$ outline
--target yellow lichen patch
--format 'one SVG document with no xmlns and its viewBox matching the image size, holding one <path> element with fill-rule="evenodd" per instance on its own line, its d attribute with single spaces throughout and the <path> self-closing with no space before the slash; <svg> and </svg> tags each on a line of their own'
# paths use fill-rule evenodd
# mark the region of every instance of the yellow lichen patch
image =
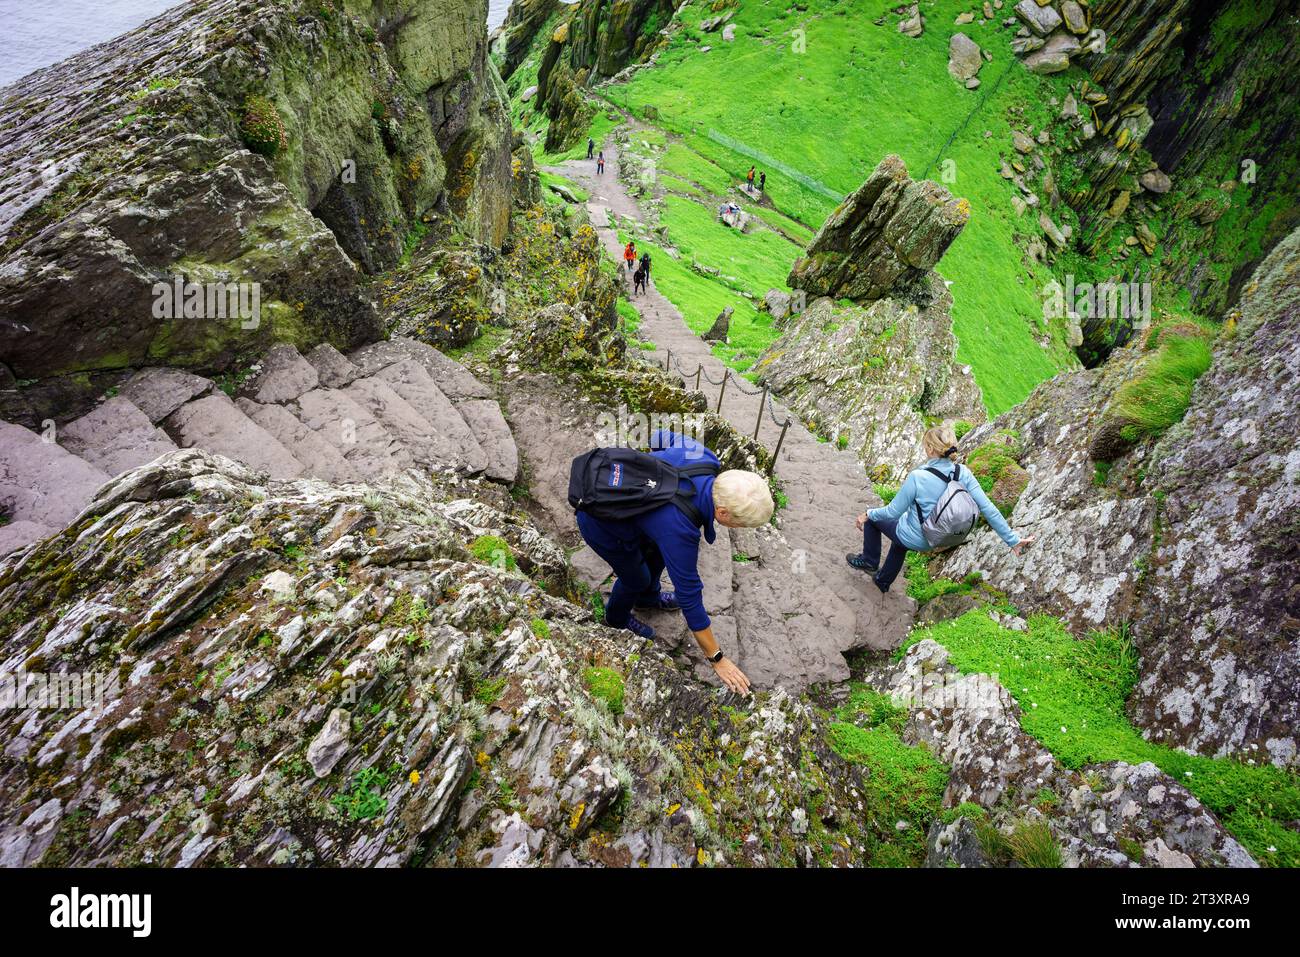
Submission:
<svg viewBox="0 0 1300 957">
<path fill-rule="evenodd" d="M 570 829 L 576 831 L 581 821 L 585 808 L 585 802 L 577 804 L 570 817 Z"/>
</svg>

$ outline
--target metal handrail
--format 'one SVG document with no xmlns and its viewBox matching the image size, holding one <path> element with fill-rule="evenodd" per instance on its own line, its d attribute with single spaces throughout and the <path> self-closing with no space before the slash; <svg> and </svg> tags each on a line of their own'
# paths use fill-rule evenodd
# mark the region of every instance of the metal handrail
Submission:
<svg viewBox="0 0 1300 957">
<path fill-rule="evenodd" d="M 663 368 L 666 372 L 675 367 L 685 380 L 694 374 L 695 380 L 695 391 L 700 391 L 701 379 L 720 387 L 715 412 L 720 415 L 728 382 L 735 382 L 737 388 L 745 395 L 761 395 L 757 417 L 753 434 L 753 440 L 758 441 L 763 421 L 763 412 L 767 411 L 774 425 L 782 428 L 772 457 L 772 464 L 770 474 L 775 474 L 776 465 L 789 427 L 793 422 L 792 418 L 778 419 L 768 386 L 753 390 L 746 388 L 742 379 L 734 375 L 731 369 L 726 368 L 721 380 L 715 380 L 706 374 L 702 362 L 697 363 L 697 369 L 689 373 L 673 355 L 672 350 L 667 349 Z"/>
</svg>

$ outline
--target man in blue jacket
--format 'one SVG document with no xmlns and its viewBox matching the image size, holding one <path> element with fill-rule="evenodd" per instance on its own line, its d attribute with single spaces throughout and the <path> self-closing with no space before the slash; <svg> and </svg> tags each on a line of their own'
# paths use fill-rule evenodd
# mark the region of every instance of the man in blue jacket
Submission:
<svg viewBox="0 0 1300 957">
<path fill-rule="evenodd" d="M 983 517 L 1014 553 L 1019 554 L 1023 547 L 1034 540 L 1034 536 L 1022 537 L 1013 531 L 998 509 L 987 496 L 970 470 L 955 464 L 956 440 L 951 426 L 941 425 L 927 430 L 921 443 L 931 459 L 911 472 L 888 506 L 871 510 L 858 516 L 857 526 L 864 534 L 864 548 L 861 554 L 845 556 L 849 565 L 873 575 L 873 581 L 881 592 L 887 592 L 901 570 L 907 551 L 928 552 L 931 548 L 923 533 L 918 513 L 928 517 L 944 493 L 947 483 L 928 470 L 932 468 L 946 475 L 958 468 L 958 479 L 974 499 Z M 892 544 L 881 568 L 882 535 L 890 539 Z"/>
<path fill-rule="evenodd" d="M 712 632 L 710 619 L 703 603 L 703 583 L 697 568 L 701 529 L 676 504 L 669 503 L 635 517 L 618 521 L 597 519 L 582 511 L 577 512 L 577 523 L 583 539 L 611 568 L 617 578 L 606 606 L 606 624 L 627 629 L 644 638 L 654 638 L 653 629 L 633 616 L 633 609 L 680 610 L 704 654 L 724 684 L 735 693 L 749 693 L 749 681 L 742 671 L 724 656 Z M 716 476 L 706 475 L 682 479 L 682 489 L 693 491 L 695 507 L 704 518 L 703 537 L 711 545 L 716 539 L 715 523 L 726 527 L 756 527 L 768 522 L 775 507 L 766 480 L 756 473 L 727 469 Z M 676 467 L 720 462 L 714 453 L 695 440 L 670 431 L 658 431 L 650 439 L 651 454 Z M 675 590 L 663 592 L 659 581 L 666 567 Z"/>
</svg>

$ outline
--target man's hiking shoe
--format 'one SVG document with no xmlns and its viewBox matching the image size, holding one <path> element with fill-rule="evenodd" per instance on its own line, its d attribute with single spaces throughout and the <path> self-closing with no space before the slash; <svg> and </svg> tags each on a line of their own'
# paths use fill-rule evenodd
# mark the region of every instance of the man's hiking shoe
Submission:
<svg viewBox="0 0 1300 957">
<path fill-rule="evenodd" d="M 652 627 L 642 622 L 633 616 L 630 616 L 623 628 L 630 631 L 640 637 L 646 639 L 653 639 L 656 633 Z"/>
<path fill-rule="evenodd" d="M 846 554 L 846 560 L 849 565 L 854 568 L 869 574 L 875 574 L 878 569 L 878 565 L 874 565 L 868 564 L 865 558 L 860 554 Z"/>
<path fill-rule="evenodd" d="M 659 593 L 656 602 L 644 603 L 638 603 L 634 606 L 638 609 L 646 610 L 665 611 L 678 610 L 680 606 L 675 596 L 675 593 L 671 591 L 664 591 Z"/>
</svg>

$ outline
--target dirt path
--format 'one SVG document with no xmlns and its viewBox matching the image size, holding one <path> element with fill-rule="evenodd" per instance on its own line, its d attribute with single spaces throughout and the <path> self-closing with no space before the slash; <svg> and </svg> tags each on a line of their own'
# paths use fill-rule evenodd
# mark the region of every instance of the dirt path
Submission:
<svg viewBox="0 0 1300 957">
<path fill-rule="evenodd" d="M 853 523 L 857 513 L 880 504 L 857 457 L 818 440 L 795 419 L 786 434 L 776 471 L 790 504 L 778 512 L 778 528 L 731 532 L 731 566 L 706 575 L 706 594 L 713 577 L 718 592 L 729 577 L 733 595 L 720 616 L 717 605 L 710 607 L 722 645 L 760 686 L 782 685 L 793 690 L 818 682 L 845 680 L 849 673 L 842 654 L 856 648 L 893 649 L 903 640 L 913 619 L 915 604 L 906 596 L 902 579 L 883 598 L 867 577 L 846 565 L 844 554 L 860 550 L 862 540 Z M 668 350 L 690 374 L 702 363 L 704 376 L 720 383 L 727 368 L 691 330 L 674 305 L 654 288 L 632 300 L 642 317 L 640 333 L 657 346 L 651 356 L 662 364 Z M 605 146 L 606 170 L 598 177 L 593 161 L 574 160 L 553 169 L 589 191 L 588 210 L 606 250 L 619 262 L 622 246 L 610 223 L 609 212 L 641 222 L 642 212 L 619 178 L 619 154 L 612 139 Z M 759 397 L 742 393 L 733 380 L 724 393 L 721 412 L 738 430 L 753 435 L 759 410 Z M 772 450 L 781 432 L 770 414 L 764 414 L 758 438 Z M 684 637 L 680 617 L 656 616 L 653 624 Z M 718 386 L 701 381 L 712 407 L 717 407 Z M 792 416 L 778 403 L 774 403 L 778 421 Z M 725 548 L 721 534 L 715 552 Z"/>
</svg>

